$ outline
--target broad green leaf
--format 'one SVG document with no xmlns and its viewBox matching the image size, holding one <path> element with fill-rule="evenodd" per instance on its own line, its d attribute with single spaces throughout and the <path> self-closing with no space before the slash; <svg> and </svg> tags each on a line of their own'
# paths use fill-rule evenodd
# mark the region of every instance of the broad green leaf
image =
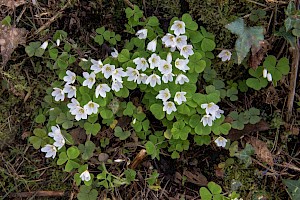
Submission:
<svg viewBox="0 0 300 200">
<path fill-rule="evenodd" d="M 158 26 L 159 24 L 159 20 L 156 18 L 158 17 L 152 16 L 148 18 L 148 20 L 147 25 L 152 26 Z"/>
<path fill-rule="evenodd" d="M 59 157 L 57 161 L 57 165 L 61 165 L 65 163 L 68 159 L 66 152 L 61 152 L 59 155 Z"/>
<path fill-rule="evenodd" d="M 114 130 L 115 130 L 114 133 L 114 135 L 120 139 L 121 140 L 125 140 L 131 135 L 130 131 L 126 131 L 124 132 L 121 127 L 117 126 L 116 126 Z"/>
<path fill-rule="evenodd" d="M 126 49 L 124 49 L 119 53 L 118 57 L 118 61 L 121 62 L 127 62 L 130 58 L 130 54 L 128 50 Z"/>
<path fill-rule="evenodd" d="M 193 20 L 191 16 L 192 15 L 190 15 L 186 13 L 184 15 L 183 13 L 182 20 L 185 24 L 186 28 L 192 30 L 196 31 L 198 28 L 198 24 L 195 22 Z"/>
<path fill-rule="evenodd" d="M 292 200 L 296 200 L 300 199 L 300 179 L 298 180 L 283 179 L 283 183 L 287 186 L 287 190 L 289 194 L 292 199 Z"/>
<path fill-rule="evenodd" d="M 79 149 L 77 147 L 73 146 L 71 148 L 70 146 L 67 150 L 67 155 L 69 159 L 74 159 L 78 157 L 80 153 Z"/>
<path fill-rule="evenodd" d="M 213 182 L 209 182 L 207 186 L 208 186 L 209 189 L 213 195 L 221 194 L 222 190 L 222 188 L 217 184 Z"/>
<path fill-rule="evenodd" d="M 93 152 L 94 152 L 96 146 L 95 145 L 92 141 L 86 141 L 82 154 L 82 159 L 84 160 L 88 160 L 93 156 Z"/>
<path fill-rule="evenodd" d="M 252 155 L 254 154 L 254 148 L 249 144 L 247 142 L 245 148 L 241 151 L 236 153 L 235 156 L 239 158 L 246 166 L 247 167 L 252 163 L 251 156 Z"/>
<path fill-rule="evenodd" d="M 150 106 L 150 110 L 155 117 L 160 120 L 162 120 L 165 116 L 165 111 L 164 113 L 162 105 L 158 104 L 154 104 Z"/>
<path fill-rule="evenodd" d="M 204 38 L 202 41 L 201 45 L 201 49 L 204 51 L 212 51 L 214 50 L 216 46 L 215 42 L 211 39 L 207 38 Z"/>
<path fill-rule="evenodd" d="M 211 200 L 213 196 L 210 192 L 206 187 L 201 187 L 199 192 L 202 200 Z"/>
<path fill-rule="evenodd" d="M 211 140 L 210 136 L 206 135 L 202 136 L 196 135 L 194 136 L 194 140 L 196 144 L 201 146 L 205 144 L 205 145 L 209 145 L 211 141 Z"/>
<path fill-rule="evenodd" d="M 148 141 L 145 145 L 146 150 L 148 155 L 152 155 L 151 156 L 153 160 L 156 156 L 156 151 L 157 153 L 156 146 L 150 141 Z"/>
</svg>

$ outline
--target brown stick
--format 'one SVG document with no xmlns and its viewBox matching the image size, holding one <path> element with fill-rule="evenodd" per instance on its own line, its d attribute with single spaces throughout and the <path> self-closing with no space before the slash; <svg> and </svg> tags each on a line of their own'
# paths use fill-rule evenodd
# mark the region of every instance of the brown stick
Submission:
<svg viewBox="0 0 300 200">
<path fill-rule="evenodd" d="M 141 163 L 143 159 L 147 156 L 146 151 L 145 149 L 142 149 L 137 155 L 134 159 L 130 166 L 129 167 L 129 168 L 134 169 Z"/>
<path fill-rule="evenodd" d="M 295 47 L 291 47 L 292 49 L 292 58 L 291 72 L 290 79 L 289 81 L 290 85 L 287 103 L 287 113 L 286 120 L 288 121 L 291 119 L 293 106 L 294 101 L 295 91 L 298 74 L 299 61 L 300 61 L 299 56 L 300 58 L 299 52 L 300 48 L 299 47 L 299 38 L 297 42 L 295 45 Z"/>
<path fill-rule="evenodd" d="M 33 192 L 26 192 L 14 193 L 10 195 L 11 199 L 13 197 L 18 197 L 23 198 L 35 196 L 40 197 L 62 197 L 67 196 L 67 193 L 63 191 L 37 191 Z"/>
</svg>

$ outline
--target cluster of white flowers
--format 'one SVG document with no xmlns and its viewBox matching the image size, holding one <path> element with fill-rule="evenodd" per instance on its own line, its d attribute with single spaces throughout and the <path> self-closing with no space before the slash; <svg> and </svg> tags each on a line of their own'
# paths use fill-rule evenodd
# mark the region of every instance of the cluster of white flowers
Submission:
<svg viewBox="0 0 300 200">
<path fill-rule="evenodd" d="M 263 76 L 265 79 L 266 77 L 268 81 L 271 82 L 272 82 L 272 77 L 271 73 L 268 72 L 267 69 L 264 68 L 263 71 Z"/>
<path fill-rule="evenodd" d="M 41 150 L 41 151 L 46 153 L 45 157 L 48 158 L 50 157 L 55 158 L 57 150 L 61 149 L 65 144 L 65 139 L 61 132 L 61 130 L 59 126 L 57 125 L 51 127 L 52 132 L 50 132 L 49 131 L 48 136 L 53 138 L 54 139 L 54 143 L 52 145 L 50 144 L 46 144 Z"/>
<path fill-rule="evenodd" d="M 221 113 L 222 114 L 225 112 L 219 108 L 219 106 L 212 102 L 211 103 L 205 104 L 201 104 L 201 108 L 204 109 L 205 109 L 206 115 L 203 116 L 201 120 L 201 123 L 202 121 L 204 128 L 206 125 L 211 126 L 212 126 L 213 121 L 221 117 Z"/>
<path fill-rule="evenodd" d="M 162 43 L 172 51 L 167 54 L 167 59 L 163 59 L 155 53 L 157 44 L 157 37 L 147 44 L 147 50 L 153 52 L 149 58 L 139 57 L 133 60 L 135 67 L 127 67 L 126 72 L 124 72 L 123 68 L 116 68 L 115 65 L 107 64 L 103 65 L 102 61 L 91 59 L 92 64 L 90 68 L 91 73 L 83 72 L 83 76 L 85 79 L 82 85 L 92 89 L 96 82 L 96 75 L 101 72 L 106 79 L 111 78 L 112 82 L 111 87 L 104 83 L 98 84 L 95 89 L 95 95 L 97 99 L 100 96 L 104 98 L 106 97 L 106 93 L 111 90 L 118 92 L 123 86 L 123 78 L 126 77 L 128 81 L 132 81 L 138 84 L 146 84 L 154 87 L 163 83 L 173 82 L 175 76 L 175 83 L 181 85 L 189 82 L 189 78 L 184 73 L 188 71 L 189 56 L 194 55 L 193 46 L 187 43 L 187 36 L 181 34 L 185 34 L 185 22 L 176 20 L 171 27 L 175 35 L 168 33 L 162 37 Z M 87 119 L 87 115 L 89 115 L 97 112 L 99 105 L 91 101 L 82 107 L 76 99 L 76 87 L 72 85 L 76 80 L 76 74 L 67 69 L 64 79 L 66 83 L 63 89 L 55 87 L 52 95 L 56 101 L 64 101 L 66 93 L 68 98 L 72 98 L 68 106 L 72 115 L 75 115 L 75 120 Z M 169 101 L 165 98 L 161 99 L 163 100 L 164 110 L 169 114 L 176 109 L 174 102 Z M 176 50 L 177 48 L 183 58 L 177 58 L 174 62 L 174 66 L 182 72 L 175 74 L 173 73 L 172 60 L 172 52 Z M 179 105 L 186 101 L 185 94 L 187 93 L 183 91 L 179 91 L 175 94 L 174 101 Z M 136 34 L 139 39 L 146 39 L 148 31 L 147 29 L 141 29 Z M 114 59 L 118 57 L 118 53 L 115 48 L 111 55 Z M 146 69 L 148 74 L 145 73 Z M 152 75 L 150 69 L 152 69 Z"/>
</svg>

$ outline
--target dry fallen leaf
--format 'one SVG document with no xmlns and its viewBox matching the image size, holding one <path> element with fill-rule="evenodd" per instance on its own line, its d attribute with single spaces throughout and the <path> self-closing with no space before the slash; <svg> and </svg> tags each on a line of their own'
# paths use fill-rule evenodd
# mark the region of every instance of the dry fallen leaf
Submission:
<svg viewBox="0 0 300 200">
<path fill-rule="evenodd" d="M 257 156 L 261 161 L 265 162 L 271 166 L 275 165 L 274 164 L 273 160 L 273 156 L 272 154 L 267 147 L 267 144 L 264 142 L 254 137 L 250 137 L 249 141 L 250 143 L 253 147 Z"/>
<path fill-rule="evenodd" d="M 258 69 L 257 68 L 261 63 L 262 59 L 266 56 L 265 55 L 269 49 L 269 45 L 270 46 L 268 42 L 264 40 L 259 42 L 259 46 L 257 47 L 252 47 L 251 50 L 251 55 L 249 59 L 249 66 L 254 69 Z"/>
<path fill-rule="evenodd" d="M 3 64 L 4 66 L 10 58 L 12 53 L 17 47 L 20 44 L 25 44 L 26 42 L 26 38 L 27 30 L 23 28 L 20 28 L 10 27 L 2 25 L 0 28 L 0 40 L 1 52 Z"/>
<path fill-rule="evenodd" d="M 79 144 L 83 144 L 86 140 L 87 134 L 86 136 L 86 132 L 83 128 L 77 127 L 79 128 L 72 129 L 70 132 L 71 135 L 73 139 L 75 144 L 77 145 Z"/>
<path fill-rule="evenodd" d="M 3 5 L 8 7 L 12 9 L 16 9 L 15 8 L 26 3 L 26 0 L 0 0 L 0 6 Z"/>
<path fill-rule="evenodd" d="M 196 171 L 191 172 L 186 170 L 184 170 L 183 175 L 187 177 L 187 182 L 190 182 L 197 185 L 202 186 L 206 186 L 208 182 L 206 177 L 201 173 Z"/>
</svg>

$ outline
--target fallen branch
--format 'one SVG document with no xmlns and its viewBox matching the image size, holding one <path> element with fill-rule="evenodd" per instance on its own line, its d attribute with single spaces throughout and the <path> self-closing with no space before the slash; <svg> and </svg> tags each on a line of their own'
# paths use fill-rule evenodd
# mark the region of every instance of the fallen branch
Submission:
<svg viewBox="0 0 300 200">
<path fill-rule="evenodd" d="M 300 58 L 299 49 L 300 51 L 299 42 L 299 37 L 296 42 L 295 47 L 291 47 L 292 58 L 291 73 L 289 83 L 290 83 L 289 90 L 288 98 L 287 103 L 287 113 L 286 120 L 288 121 L 291 119 L 293 106 L 295 93 L 296 83 L 298 75 L 298 70 Z M 296 9 L 299 5 L 299 0 L 295 0 Z"/>
<path fill-rule="evenodd" d="M 23 198 L 35 196 L 38 197 L 64 197 L 68 196 L 68 193 L 63 191 L 37 191 L 33 192 L 24 192 L 14 193 L 9 195 L 10 197 L 11 198 L 16 197 Z"/>
</svg>

